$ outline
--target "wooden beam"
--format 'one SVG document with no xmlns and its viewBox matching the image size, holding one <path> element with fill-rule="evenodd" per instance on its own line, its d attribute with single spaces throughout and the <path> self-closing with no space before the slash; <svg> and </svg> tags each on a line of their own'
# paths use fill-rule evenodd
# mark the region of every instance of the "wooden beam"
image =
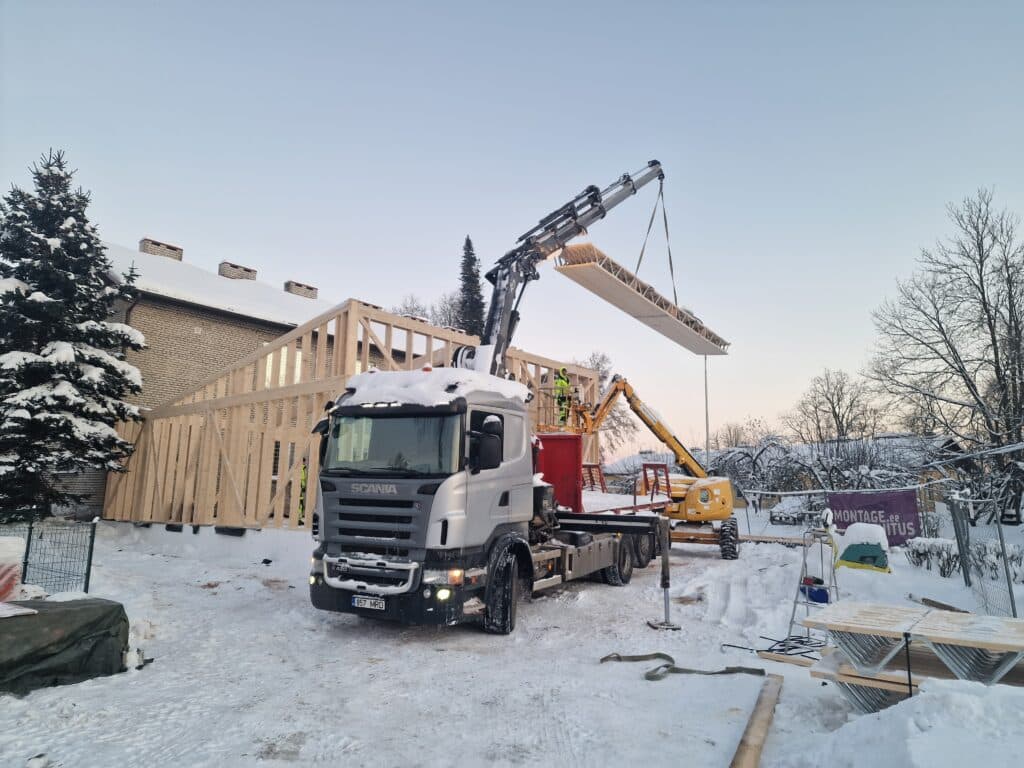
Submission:
<svg viewBox="0 0 1024 768">
<path fill-rule="evenodd" d="M 214 429 L 214 438 L 222 463 L 221 492 L 218 499 L 223 501 L 228 485 L 233 493 L 233 497 L 236 503 L 235 515 L 228 515 L 223 507 L 218 507 L 218 523 L 229 525 L 233 522 L 241 522 L 244 507 L 241 494 L 236 481 L 229 452 L 225 448 L 225 440 L 221 437 L 219 429 Z M 229 416 L 228 424 L 232 423 Z M 232 522 L 224 522 L 231 519 Z"/>
<path fill-rule="evenodd" d="M 775 674 L 768 674 L 763 683 L 756 703 L 732 760 L 729 768 L 758 768 L 762 752 L 774 714 L 774 711 L 782 689 L 783 677 Z"/>
<path fill-rule="evenodd" d="M 282 400 L 298 396 L 328 392 L 342 392 L 345 382 L 345 377 L 336 377 L 317 381 L 307 382 L 255 392 L 251 392 L 188 404 L 163 406 L 152 411 L 147 417 L 148 421 L 160 420 L 182 415 L 201 413 L 211 408 L 216 409 L 230 408 L 241 405 L 253 404 L 276 400 Z"/>
<path fill-rule="evenodd" d="M 353 304 L 348 307 L 346 314 L 346 327 L 342 347 L 344 351 L 342 373 L 346 379 L 356 373 L 356 366 L 358 350 L 359 311 L 357 305 Z"/>
<path fill-rule="evenodd" d="M 361 321 L 365 334 L 376 348 L 381 352 L 388 370 L 395 371 L 399 369 L 393 358 L 391 353 L 390 344 L 385 345 L 372 329 L 370 319 L 363 317 Z M 390 334 L 390 325 L 387 332 Z"/>
</svg>

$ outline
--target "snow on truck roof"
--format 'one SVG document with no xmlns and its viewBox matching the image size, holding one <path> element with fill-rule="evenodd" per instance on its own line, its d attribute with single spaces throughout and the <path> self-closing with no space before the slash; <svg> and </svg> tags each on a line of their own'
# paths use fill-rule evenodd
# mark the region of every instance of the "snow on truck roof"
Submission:
<svg viewBox="0 0 1024 768">
<path fill-rule="evenodd" d="M 383 371 L 371 370 L 352 377 L 346 386 L 355 391 L 345 399 L 344 405 L 362 405 L 376 403 L 394 403 L 430 406 L 447 404 L 457 397 L 465 397 L 471 394 L 490 394 L 501 398 L 525 402 L 530 391 L 521 383 L 504 379 L 469 369 L 455 368 L 438 368 L 429 370 L 413 371 Z"/>
<path fill-rule="evenodd" d="M 290 326 L 298 326 L 334 308 L 336 303 L 295 295 L 263 282 L 255 280 L 229 278 L 190 263 L 142 252 L 111 243 L 104 243 L 106 254 L 112 265 L 112 277 L 118 281 L 134 265 L 138 273 L 136 287 L 143 292 L 239 315 L 249 318 Z"/>
</svg>

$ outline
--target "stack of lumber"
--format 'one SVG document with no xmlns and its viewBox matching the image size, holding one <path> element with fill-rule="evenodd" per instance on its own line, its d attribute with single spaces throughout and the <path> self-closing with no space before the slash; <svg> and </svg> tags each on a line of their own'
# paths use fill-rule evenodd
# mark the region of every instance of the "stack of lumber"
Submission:
<svg viewBox="0 0 1024 768">
<path fill-rule="evenodd" d="M 1024 687 L 1024 620 L 916 607 L 850 602 L 829 606 L 803 622 L 808 627 L 827 630 L 837 647 L 809 668 L 813 677 L 833 682 L 856 707 L 866 712 L 872 712 L 895 703 L 913 693 L 925 678 L 972 680 L 990 685 L 997 683 Z"/>
<path fill-rule="evenodd" d="M 566 246 L 557 257 L 555 269 L 590 291 L 688 350 L 701 355 L 727 355 L 728 342 L 704 325 L 702 321 L 686 309 L 677 306 L 627 269 L 616 263 L 593 245 L 584 243 Z"/>
</svg>

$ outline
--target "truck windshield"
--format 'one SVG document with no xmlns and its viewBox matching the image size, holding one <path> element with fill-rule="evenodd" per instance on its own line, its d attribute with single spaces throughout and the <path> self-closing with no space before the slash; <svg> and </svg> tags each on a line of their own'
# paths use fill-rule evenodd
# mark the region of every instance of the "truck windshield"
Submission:
<svg viewBox="0 0 1024 768">
<path fill-rule="evenodd" d="M 348 474 L 385 474 L 397 476 L 450 475 L 459 469 L 459 451 L 460 415 L 440 415 L 396 416 L 336 416 L 332 421 L 323 470 L 329 473 Z"/>
</svg>

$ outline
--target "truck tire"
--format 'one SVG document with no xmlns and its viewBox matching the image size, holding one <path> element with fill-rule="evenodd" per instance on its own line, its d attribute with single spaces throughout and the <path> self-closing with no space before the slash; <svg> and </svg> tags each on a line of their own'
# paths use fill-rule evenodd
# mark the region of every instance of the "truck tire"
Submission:
<svg viewBox="0 0 1024 768">
<path fill-rule="evenodd" d="M 646 568 L 653 558 L 656 548 L 655 537 L 651 534 L 634 535 L 634 552 L 635 566 L 641 569 Z"/>
<path fill-rule="evenodd" d="M 602 575 L 606 583 L 613 586 L 625 586 L 631 579 L 634 567 L 634 549 L 628 539 L 624 538 L 619 540 L 616 562 L 602 570 Z"/>
<path fill-rule="evenodd" d="M 517 558 L 511 547 L 498 547 L 491 556 L 488 568 L 488 581 L 485 598 L 485 608 L 483 618 L 483 627 L 486 632 L 493 634 L 508 635 L 514 630 L 516 622 L 517 604 L 519 599 L 520 587 Z"/>
<path fill-rule="evenodd" d="M 732 517 L 722 522 L 719 532 L 719 540 L 721 559 L 726 560 L 734 560 L 738 559 L 739 542 L 738 525 L 736 518 Z"/>
</svg>

